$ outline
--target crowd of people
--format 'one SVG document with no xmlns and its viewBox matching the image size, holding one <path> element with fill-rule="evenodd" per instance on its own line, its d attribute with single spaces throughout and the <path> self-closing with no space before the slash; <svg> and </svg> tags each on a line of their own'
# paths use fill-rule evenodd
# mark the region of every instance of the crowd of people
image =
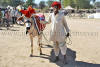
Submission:
<svg viewBox="0 0 100 67">
<path fill-rule="evenodd" d="M 21 14 L 17 9 L 13 7 L 13 9 L 8 8 L 2 9 L 4 8 L 0 8 L 0 26 L 7 26 L 7 27 L 11 25 L 16 24 L 16 21 L 19 16 L 21 16 Z"/>
</svg>

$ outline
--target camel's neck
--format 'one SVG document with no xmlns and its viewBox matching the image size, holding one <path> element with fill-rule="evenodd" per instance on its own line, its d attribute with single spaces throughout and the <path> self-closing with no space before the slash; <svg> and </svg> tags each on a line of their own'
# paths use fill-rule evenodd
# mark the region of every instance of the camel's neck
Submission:
<svg viewBox="0 0 100 67">
<path fill-rule="evenodd" d="M 33 16 L 31 19 L 31 25 L 30 32 L 34 33 L 34 35 L 37 35 L 38 34 L 38 30 L 36 20 Z"/>
</svg>

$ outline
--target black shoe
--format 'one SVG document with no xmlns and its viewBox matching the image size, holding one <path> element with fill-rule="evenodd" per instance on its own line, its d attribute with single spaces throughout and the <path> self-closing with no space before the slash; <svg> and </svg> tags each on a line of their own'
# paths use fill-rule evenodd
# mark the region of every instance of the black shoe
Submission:
<svg viewBox="0 0 100 67">
<path fill-rule="evenodd" d="M 54 62 L 55 62 L 59 61 L 59 57 L 57 55 L 53 61 Z"/>
<path fill-rule="evenodd" d="M 68 64 L 66 60 L 64 58 L 63 62 L 64 66 L 66 64 Z"/>
<path fill-rule="evenodd" d="M 30 57 L 34 57 L 31 53 L 30 56 Z"/>
<path fill-rule="evenodd" d="M 64 64 L 68 64 L 66 59 L 66 55 L 64 55 L 63 65 Z"/>
<path fill-rule="evenodd" d="M 28 31 L 26 31 L 26 36 L 28 33 Z"/>
</svg>

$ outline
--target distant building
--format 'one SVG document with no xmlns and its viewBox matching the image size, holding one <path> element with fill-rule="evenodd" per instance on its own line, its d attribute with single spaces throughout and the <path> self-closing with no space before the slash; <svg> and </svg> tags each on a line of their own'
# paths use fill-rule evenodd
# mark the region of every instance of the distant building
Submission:
<svg viewBox="0 0 100 67">
<path fill-rule="evenodd" d="M 100 2 L 95 2 L 96 10 L 97 14 L 99 12 L 100 14 Z"/>
<path fill-rule="evenodd" d="M 1 5 L 0 4 L 0 8 L 7 8 L 5 7 Z"/>
</svg>

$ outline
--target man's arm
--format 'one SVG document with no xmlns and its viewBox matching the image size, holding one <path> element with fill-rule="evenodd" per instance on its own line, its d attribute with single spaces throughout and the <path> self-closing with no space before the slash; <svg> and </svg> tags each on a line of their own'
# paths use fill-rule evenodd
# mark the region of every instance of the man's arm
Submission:
<svg viewBox="0 0 100 67">
<path fill-rule="evenodd" d="M 65 17 L 63 15 L 63 24 L 65 28 L 67 33 L 69 33 L 69 28 L 66 21 Z"/>
<path fill-rule="evenodd" d="M 23 19 L 23 16 L 22 16 L 18 18 L 17 21 L 19 21 Z"/>
<path fill-rule="evenodd" d="M 48 21 L 44 20 L 46 21 L 40 21 L 40 23 L 46 24 L 50 24 L 51 22 L 51 16 L 50 14 Z"/>
</svg>

